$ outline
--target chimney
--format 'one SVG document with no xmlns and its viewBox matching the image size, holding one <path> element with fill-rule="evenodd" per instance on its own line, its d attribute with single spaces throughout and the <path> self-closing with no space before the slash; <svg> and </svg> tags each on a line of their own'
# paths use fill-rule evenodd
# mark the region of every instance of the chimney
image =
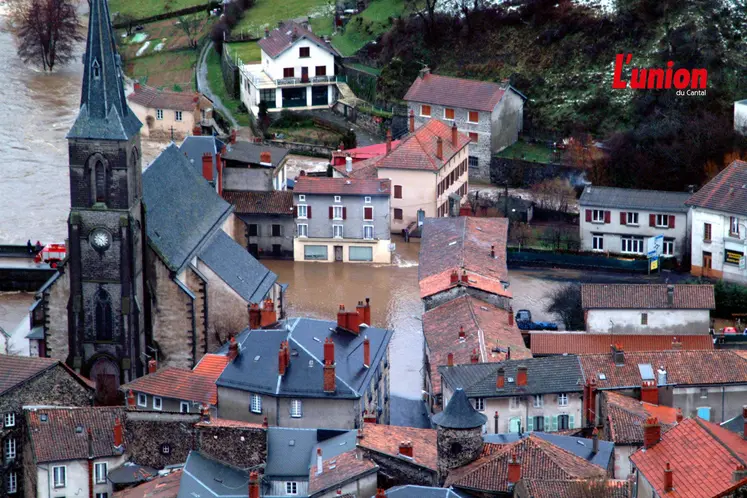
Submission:
<svg viewBox="0 0 747 498">
<path fill-rule="evenodd" d="M 737 483 L 742 481 L 747 478 L 747 471 L 744 465 L 738 464 L 732 474 L 732 482 Z"/>
<path fill-rule="evenodd" d="M 371 313 L 370 298 L 366 296 L 365 300 L 364 313 L 363 317 L 363 321 L 366 325 L 371 326 L 372 324 L 371 317 Z"/>
<path fill-rule="evenodd" d="M 498 411 L 495 411 L 494 418 L 494 433 L 497 434 L 499 433 L 499 415 Z"/>
<path fill-rule="evenodd" d="M 113 443 L 116 448 L 120 448 L 124 445 L 123 431 L 123 427 L 119 418 L 120 417 L 116 417 L 114 422 L 113 433 L 114 438 Z"/>
<path fill-rule="evenodd" d="M 680 341 L 678 341 L 677 337 L 673 337 L 672 346 L 671 345 L 672 350 L 681 350 L 682 348 L 682 342 Z"/>
<path fill-rule="evenodd" d="M 260 153 L 260 164 L 263 165 L 271 165 L 272 163 L 271 152 L 269 151 L 264 151 Z"/>
<path fill-rule="evenodd" d="M 527 367 L 525 366 L 520 366 L 517 368 L 517 372 L 516 385 L 519 386 L 523 386 L 527 385 Z"/>
<path fill-rule="evenodd" d="M 747 406 L 743 406 L 743 414 L 742 412 L 743 418 L 743 439 L 747 439 Z"/>
<path fill-rule="evenodd" d="M 201 136 L 202 134 L 202 130 L 200 126 L 198 125 L 196 126 L 194 126 L 192 132 L 194 136 Z"/>
<path fill-rule="evenodd" d="M 344 304 L 340 304 L 337 316 L 337 326 L 338 328 L 347 329 L 347 318 L 348 316 L 345 310 Z"/>
<path fill-rule="evenodd" d="M 674 285 L 669 284 L 671 285 L 667 285 L 667 302 L 670 307 L 673 306 L 674 296 Z"/>
<path fill-rule="evenodd" d="M 363 318 L 365 313 L 364 309 L 365 307 L 363 303 L 363 301 L 358 301 L 356 308 L 356 312 L 359 316 L 360 318 L 359 323 L 364 323 L 364 322 Z"/>
<path fill-rule="evenodd" d="M 278 353 L 278 374 L 281 376 L 285 375 L 287 366 L 285 362 L 286 358 L 284 349 L 283 348 L 283 344 L 281 343 Z"/>
<path fill-rule="evenodd" d="M 370 368 L 371 364 L 370 351 L 370 341 L 366 335 L 363 342 L 363 364 L 365 368 Z"/>
<path fill-rule="evenodd" d="M 90 427 L 87 430 L 87 438 L 88 456 L 89 460 L 92 460 L 94 456 L 92 431 Z"/>
<path fill-rule="evenodd" d="M 334 357 L 334 341 L 330 338 L 326 338 L 324 346 L 324 359 L 323 386 L 324 392 L 331 393 L 335 392 L 336 388 L 335 360 Z"/>
<path fill-rule="evenodd" d="M 463 270 L 461 278 L 461 282 L 464 284 L 468 284 L 469 282 L 468 276 L 466 270 Z"/>
<path fill-rule="evenodd" d="M 316 471 L 316 475 L 321 475 L 323 472 L 323 465 L 322 448 L 317 448 L 316 461 L 316 467 L 317 467 Z"/>
<path fill-rule="evenodd" d="M 657 371 L 657 379 L 658 385 L 666 385 L 668 382 L 667 376 L 667 372 L 664 366 L 660 366 L 658 370 Z"/>
<path fill-rule="evenodd" d="M 234 360 L 238 357 L 239 352 L 239 348 L 235 336 L 231 335 L 229 342 L 228 352 L 227 357 L 230 362 Z"/>
<path fill-rule="evenodd" d="M 249 303 L 249 328 L 252 330 L 261 329 L 261 312 L 257 303 Z"/>
<path fill-rule="evenodd" d="M 591 426 L 596 425 L 596 398 L 597 394 L 596 379 L 591 379 L 584 385 L 583 398 L 583 408 L 587 426 Z"/>
<path fill-rule="evenodd" d="M 391 151 L 392 145 L 392 136 L 391 129 L 388 129 L 386 135 L 386 152 L 387 156 Z"/>
<path fill-rule="evenodd" d="M 290 351 L 289 342 L 290 341 L 287 340 L 283 341 L 283 347 L 285 358 L 285 362 L 286 370 L 289 368 L 291 359 L 290 356 Z"/>
<path fill-rule="evenodd" d="M 270 31 L 268 27 L 266 27 L 264 33 L 265 31 L 265 38 L 269 38 L 270 34 Z"/>
<path fill-rule="evenodd" d="M 436 157 L 441 160 L 443 159 L 443 140 L 439 135 L 436 140 Z"/>
<path fill-rule="evenodd" d="M 257 471 L 251 471 L 249 478 L 249 493 L 248 498 L 260 498 L 259 479 L 259 475 Z"/>
<path fill-rule="evenodd" d="M 460 326 L 459 335 L 458 334 L 459 340 L 460 342 L 464 342 L 466 338 L 466 335 L 463 326 Z"/>
<path fill-rule="evenodd" d="M 508 480 L 510 484 L 516 484 L 521 478 L 521 465 L 516 456 L 516 454 L 512 454 L 508 464 Z"/>
<path fill-rule="evenodd" d="M 458 142 L 458 129 L 456 125 L 456 122 L 453 122 L 451 129 L 451 138 L 452 144 L 456 149 Z"/>
<path fill-rule="evenodd" d="M 593 444 L 592 449 L 592 454 L 595 455 L 598 453 L 599 447 L 599 430 L 595 427 L 592 433 L 592 440 Z"/>
<path fill-rule="evenodd" d="M 298 32 L 297 27 L 294 27 L 292 33 L 292 39 L 295 40 L 298 38 Z"/>
<path fill-rule="evenodd" d="M 366 410 L 364 410 L 363 419 L 364 423 L 369 423 L 373 424 L 377 423 L 377 418 L 375 413 L 370 413 Z"/>
<path fill-rule="evenodd" d="M 496 388 L 499 389 L 503 389 L 505 386 L 505 371 L 503 367 L 500 367 L 497 371 L 496 384 Z"/>
<path fill-rule="evenodd" d="M 510 305 L 507 311 L 508 311 L 508 325 L 511 327 L 515 326 L 514 325 L 514 316 L 513 311 L 511 306 Z"/>
<path fill-rule="evenodd" d="M 454 366 L 454 358 L 453 353 L 449 352 L 447 356 L 447 366 L 451 367 Z"/>
<path fill-rule="evenodd" d="M 349 155 L 348 154 L 345 158 L 345 171 L 350 174 L 353 170 L 352 163 L 353 165 L 353 160 L 351 156 Z"/>
<path fill-rule="evenodd" d="M 409 133 L 414 133 L 415 129 L 415 120 L 414 111 L 410 109 L 409 118 Z"/>
<path fill-rule="evenodd" d="M 430 74 L 430 69 L 428 66 L 424 66 L 423 68 L 419 70 L 419 78 L 423 79 L 424 78 L 429 74 Z"/>
<path fill-rule="evenodd" d="M 670 462 L 666 462 L 666 467 L 664 471 L 664 492 L 669 492 L 673 490 L 673 471 L 670 466 Z"/>
<path fill-rule="evenodd" d="M 655 382 L 650 380 L 642 381 L 641 390 L 641 401 L 644 402 L 656 405 L 658 405 L 658 389 Z"/>
<path fill-rule="evenodd" d="M 348 312 L 346 322 L 347 320 L 347 326 L 346 330 L 350 331 L 356 334 L 360 333 L 360 325 L 362 322 L 362 316 L 357 312 Z"/>
<path fill-rule="evenodd" d="M 655 417 L 648 417 L 643 425 L 644 433 L 644 448 L 648 449 L 652 447 L 659 442 L 661 434 L 661 427 L 657 418 Z"/>
<path fill-rule="evenodd" d="M 130 390 L 132 389 L 128 390 L 127 399 L 127 406 L 131 408 L 135 408 L 136 405 L 135 396 L 132 390 Z"/>
<path fill-rule="evenodd" d="M 267 327 L 276 323 L 277 321 L 277 316 L 273 301 L 269 299 L 264 300 L 262 309 L 260 311 L 260 327 L 262 328 Z"/>
<path fill-rule="evenodd" d="M 148 374 L 152 374 L 156 373 L 157 369 L 157 361 L 154 359 L 148 361 Z"/>
<path fill-rule="evenodd" d="M 491 245 L 491 258 L 495 258 L 495 245 Z"/>
<path fill-rule="evenodd" d="M 511 348 L 509 345 L 507 348 L 505 360 L 509 360 L 511 359 Z M 512 311 L 510 308 L 509 313 L 512 313 Z M 513 318 L 510 319 L 513 320 Z M 513 323 L 512 321 L 511 323 Z"/>
<path fill-rule="evenodd" d="M 411 441 L 402 441 L 399 445 L 399 455 L 405 456 L 406 457 L 413 458 L 413 446 Z"/>
<path fill-rule="evenodd" d="M 452 285 L 456 284 L 459 280 L 459 276 L 456 270 L 453 270 L 450 277 L 450 284 Z"/>
<path fill-rule="evenodd" d="M 201 422 L 209 424 L 211 422 L 211 418 L 210 411 L 208 406 L 204 404 L 201 404 L 200 406 Z"/>
<path fill-rule="evenodd" d="M 477 349 L 473 349 L 470 359 L 470 360 L 472 364 L 476 364 L 479 363 L 480 357 L 477 351 Z"/>
<path fill-rule="evenodd" d="M 202 157 L 202 173 L 204 178 L 209 181 L 213 181 L 213 170 L 212 155 L 208 153 L 204 153 Z"/>
<path fill-rule="evenodd" d="M 611 345 L 612 358 L 615 365 L 617 366 L 621 366 L 625 364 L 624 351 L 620 344 Z"/>
</svg>

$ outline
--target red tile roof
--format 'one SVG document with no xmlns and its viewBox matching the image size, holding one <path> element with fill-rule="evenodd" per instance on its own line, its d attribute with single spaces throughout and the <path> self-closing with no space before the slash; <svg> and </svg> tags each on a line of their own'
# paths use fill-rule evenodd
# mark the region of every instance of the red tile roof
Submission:
<svg viewBox="0 0 747 498">
<path fill-rule="evenodd" d="M 747 384 L 747 361 L 730 350 L 714 350 L 710 351 L 671 351 L 649 352 L 624 352 L 624 365 L 616 366 L 610 354 L 582 355 L 578 357 L 585 380 L 595 379 L 599 389 L 630 387 L 640 387 L 642 380 L 638 365 L 650 363 L 655 375 L 658 367 L 664 367 L 667 373 L 667 384 L 679 385 Z M 605 378 L 599 378 L 601 373 Z"/>
<path fill-rule="evenodd" d="M 129 489 L 118 491 L 113 494 L 113 498 L 176 498 L 179 491 L 182 474 L 182 470 L 175 470 L 165 476 L 157 477 L 150 481 Z"/>
<path fill-rule="evenodd" d="M 739 215 L 747 215 L 747 162 L 740 160 L 735 160 L 726 168 L 685 202 L 689 205 Z"/>
<path fill-rule="evenodd" d="M 198 92 L 175 92 L 155 89 L 141 84 L 139 88 L 135 88 L 134 92 L 127 97 L 130 102 L 141 105 L 146 108 L 159 109 L 169 109 L 185 111 L 194 111 L 197 107 L 200 96 Z"/>
<path fill-rule="evenodd" d="M 739 466 L 747 466 L 747 442 L 740 436 L 717 425 L 698 418 L 692 419 L 687 418 L 663 435 L 660 441 L 651 448 L 639 450 L 630 456 L 630 460 L 653 488 L 658 496 L 677 498 L 707 498 L 724 496 L 737 487 L 747 484 L 747 478 L 735 483 L 732 479 L 732 473 Z M 664 492 L 664 471 L 668 462 L 672 470 L 673 491 Z"/>
<path fill-rule="evenodd" d="M 582 308 L 587 309 L 601 308 L 632 309 L 715 309 L 715 302 L 714 287 L 710 285 L 691 285 L 685 284 L 668 286 L 667 284 L 583 284 L 582 289 Z M 673 304 L 668 304 L 668 287 L 673 287 Z"/>
<path fill-rule="evenodd" d="M 316 44 L 321 48 L 329 52 L 333 55 L 338 55 L 337 51 L 331 46 L 298 23 L 290 22 L 286 22 L 278 28 L 271 31 L 268 36 L 259 40 L 258 44 L 263 51 L 272 58 L 275 58 L 291 47 L 299 40 L 306 39 Z"/>
<path fill-rule="evenodd" d="M 587 497 L 602 498 L 630 498 L 630 483 L 626 480 L 598 479 L 551 480 L 543 479 L 521 479 L 518 489 L 524 488 L 526 494 L 518 494 L 518 496 L 527 496 L 534 498 Z"/>
<path fill-rule="evenodd" d="M 114 433 L 115 419 L 119 418 L 120 422 L 124 424 L 124 409 L 120 407 L 50 408 L 27 409 L 26 415 L 33 453 L 37 464 L 46 462 L 87 459 L 89 455 L 87 431 L 91 429 L 92 435 L 94 457 L 98 458 L 119 455 L 114 446 Z M 41 421 L 45 414 L 47 421 Z"/>
<path fill-rule="evenodd" d="M 310 468 L 308 493 L 312 494 L 329 489 L 342 484 L 351 479 L 355 479 L 376 471 L 378 467 L 375 463 L 366 458 L 356 459 L 356 450 L 352 450 L 323 461 L 323 473 L 317 474 L 316 462 Z"/>
<path fill-rule="evenodd" d="M 537 331 L 531 333 L 530 344 L 533 355 L 574 354 L 596 354 L 609 352 L 612 344 L 620 344 L 626 352 L 641 351 L 659 351 L 675 349 L 673 342 L 681 343 L 680 350 L 714 350 L 713 341 L 710 335 L 705 334 L 695 335 L 664 335 L 642 334 L 603 334 Z"/>
<path fill-rule="evenodd" d="M 418 465 L 436 471 L 437 467 L 437 430 L 365 423 L 363 429 L 363 439 L 359 443 L 361 447 L 391 456 L 397 456 L 399 452 L 399 446 L 402 441 L 411 441 L 413 446 L 413 462 Z"/>
<path fill-rule="evenodd" d="M 646 403 L 613 391 L 604 391 L 602 395 L 606 408 L 606 421 L 609 428 L 609 439 L 617 444 L 628 444 L 643 445 L 643 424 L 648 417 L 654 416 L 660 421 L 663 433 L 676 425 L 676 419 L 678 412 L 676 408 Z"/>
<path fill-rule="evenodd" d="M 521 333 L 515 325 L 508 325 L 509 312 L 473 297 L 466 295 L 449 301 L 428 311 L 423 314 L 423 330 L 430 357 L 431 380 L 433 393 L 441 393 L 439 367 L 447 364 L 448 353 L 454 353 L 454 364 L 470 364 L 472 352 L 476 349 L 480 357 L 480 362 L 498 362 L 506 359 L 506 353 L 492 352 L 497 347 L 511 350 L 511 359 L 531 358 L 532 354 L 525 346 Z M 460 342 L 459 335 L 460 327 L 464 327 L 465 340 Z"/>
<path fill-rule="evenodd" d="M 345 159 L 348 155 L 352 157 L 354 162 L 359 162 L 363 160 L 380 156 L 386 154 L 386 143 L 380 143 L 367 146 L 350 149 L 346 150 L 336 151 L 332 153 L 333 165 L 343 165 L 343 171 L 346 161 Z M 395 140 L 390 143 L 393 150 L 400 144 L 401 140 Z"/>
<path fill-rule="evenodd" d="M 450 472 L 446 480 L 445 487 L 451 486 L 492 493 L 508 491 L 508 462 L 513 454 L 521 463 L 521 478 L 534 479 L 565 480 L 582 478 L 602 478 L 605 474 L 605 470 L 534 435 L 529 436 L 514 443 L 505 445 L 502 449 Z"/>
<path fill-rule="evenodd" d="M 500 85 L 495 83 L 475 80 L 442 76 L 432 74 L 428 74 L 423 77 L 418 77 L 412 84 L 403 100 L 408 101 L 474 110 L 492 112 L 495 106 L 502 98 L 506 90 Z"/>
<path fill-rule="evenodd" d="M 293 191 L 236 191 L 224 190 L 222 195 L 225 200 L 234 205 L 236 214 L 272 214 L 293 216 Z"/>
<path fill-rule="evenodd" d="M 391 180 L 383 179 L 334 178 L 324 177 L 299 176 L 296 180 L 293 193 L 298 194 L 321 194 L 354 195 L 389 196 L 391 191 Z"/>
<path fill-rule="evenodd" d="M 0 395 L 11 389 L 28 381 L 29 380 L 61 363 L 59 360 L 48 358 L 6 355 L 0 355 Z M 90 386 L 88 379 L 85 379 L 70 371 L 77 378 Z"/>
</svg>

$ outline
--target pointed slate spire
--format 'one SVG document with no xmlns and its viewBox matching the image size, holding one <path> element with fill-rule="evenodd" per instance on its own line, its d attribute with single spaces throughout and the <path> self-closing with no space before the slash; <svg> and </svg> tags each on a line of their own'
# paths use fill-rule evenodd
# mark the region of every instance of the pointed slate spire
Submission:
<svg viewBox="0 0 747 498">
<path fill-rule="evenodd" d="M 68 135 L 68 139 L 77 138 L 116 140 L 127 140 L 139 131 L 142 125 L 127 104 L 122 81 L 121 60 L 116 48 L 114 31 L 111 25 L 107 0 L 89 0 L 90 14 L 87 39 L 86 51 L 83 57 L 84 73 L 79 114 Z"/>
<path fill-rule="evenodd" d="M 433 422 L 440 427 L 455 429 L 471 429 L 479 427 L 486 423 L 487 417 L 475 410 L 462 388 L 457 388 L 446 407 L 443 411 L 433 416 Z"/>
</svg>

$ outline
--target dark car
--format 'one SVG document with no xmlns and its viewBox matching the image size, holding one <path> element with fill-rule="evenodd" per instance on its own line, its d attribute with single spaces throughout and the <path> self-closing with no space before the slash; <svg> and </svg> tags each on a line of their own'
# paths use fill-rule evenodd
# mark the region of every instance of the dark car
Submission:
<svg viewBox="0 0 747 498">
<path fill-rule="evenodd" d="M 550 322 L 536 322 L 532 321 L 532 316 L 530 310 L 518 310 L 515 316 L 517 327 L 521 330 L 558 330 L 557 324 Z"/>
</svg>

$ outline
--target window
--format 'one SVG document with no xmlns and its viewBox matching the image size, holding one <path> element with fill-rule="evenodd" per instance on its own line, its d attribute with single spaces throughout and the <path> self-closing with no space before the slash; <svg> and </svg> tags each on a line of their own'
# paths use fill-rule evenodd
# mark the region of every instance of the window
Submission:
<svg viewBox="0 0 747 498">
<path fill-rule="evenodd" d="M 701 388 L 700 391 L 700 398 L 707 398 L 708 396 L 708 389 L 706 388 Z"/>
<path fill-rule="evenodd" d="M 593 234 L 592 237 L 592 250 L 599 251 L 603 251 L 604 249 L 604 238 L 602 234 Z"/>
<path fill-rule="evenodd" d="M 396 208 L 392 211 L 394 211 L 394 219 L 397 220 L 402 220 L 403 218 L 403 213 L 402 209 Z"/>
<path fill-rule="evenodd" d="M 373 221 L 373 207 L 364 207 L 364 215 L 363 219 L 366 221 Z"/>
<path fill-rule="evenodd" d="M 639 254 L 643 253 L 643 238 L 625 237 L 620 240 L 622 240 L 622 253 L 630 253 Z"/>
<path fill-rule="evenodd" d="M 333 225 L 333 238 L 343 238 L 343 225 Z"/>
<path fill-rule="evenodd" d="M 473 156 L 469 156 L 469 158 L 468 163 L 470 168 L 477 168 L 479 165 L 479 160 L 477 157 Z"/>
<path fill-rule="evenodd" d="M 15 414 L 11 412 L 4 414 L 4 426 L 7 427 L 11 427 L 15 426 Z"/>
<path fill-rule="evenodd" d="M 736 217 L 730 217 L 730 235 L 734 236 L 738 238 L 739 236 L 739 219 Z"/>
<path fill-rule="evenodd" d="M 66 467 L 63 466 L 53 467 L 53 482 L 55 488 L 61 488 L 66 486 Z"/>
<path fill-rule="evenodd" d="M 286 78 L 293 78 L 294 76 L 294 68 L 290 67 L 292 68 L 284 68 L 283 71 L 283 77 Z"/>
<path fill-rule="evenodd" d="M 665 239 L 663 243 L 663 255 L 668 256 L 673 256 L 674 254 L 674 240 L 667 240 Z"/>
<path fill-rule="evenodd" d="M 365 198 L 364 196 L 364 203 L 371 203 L 371 198 L 370 196 L 366 196 Z"/>
<path fill-rule="evenodd" d="M 533 396 L 533 405 L 535 408 L 539 408 L 543 407 L 544 401 L 543 395 L 537 395 Z"/>
<path fill-rule="evenodd" d="M 627 212 L 626 215 L 627 216 L 626 223 L 628 225 L 638 225 L 639 223 L 639 213 L 635 212 Z"/>
<path fill-rule="evenodd" d="M 648 325 L 648 314 L 646 313 L 641 313 L 641 325 Z"/>
<path fill-rule="evenodd" d="M 190 403 L 185 401 L 181 401 L 180 404 L 180 412 L 183 413 L 189 413 L 190 411 Z"/>
<path fill-rule="evenodd" d="M 333 206 L 333 219 L 338 220 L 342 220 L 343 218 L 343 206 Z"/>
<path fill-rule="evenodd" d="M 297 399 L 293 399 L 292 401 L 291 399 L 290 412 L 290 416 L 293 418 L 301 418 L 302 416 L 302 401 Z"/>
<path fill-rule="evenodd" d="M 262 400 L 260 395 L 256 394 L 252 394 L 250 397 L 250 412 L 259 414 L 262 413 Z"/>
<path fill-rule="evenodd" d="M 274 237 L 278 237 L 282 236 L 282 226 L 279 224 L 273 224 L 272 227 L 272 236 Z"/>
<path fill-rule="evenodd" d="M 476 143 L 478 142 L 478 134 L 473 132 L 469 132 L 469 137 L 471 141 L 471 142 Z"/>
<path fill-rule="evenodd" d="M 7 485 L 7 490 L 8 494 L 16 493 L 17 491 L 17 474 L 14 472 L 10 472 L 9 474 L 8 472 Z"/>
<path fill-rule="evenodd" d="M 566 430 L 570 428 L 569 419 L 569 415 L 560 415 L 558 416 L 558 420 L 557 427 L 558 425 L 558 430 Z"/>
<path fill-rule="evenodd" d="M 170 455 L 171 453 L 171 447 L 169 443 L 162 443 L 160 446 L 160 453 L 163 455 Z"/>
<path fill-rule="evenodd" d="M 468 122 L 473 123 L 478 123 L 479 121 L 479 112 L 475 111 L 469 111 L 468 116 Z"/>
<path fill-rule="evenodd" d="M 260 98 L 260 102 L 265 102 L 268 108 L 276 108 L 276 89 L 261 89 L 259 92 Z"/>
<path fill-rule="evenodd" d="M 478 411 L 484 411 L 485 407 L 484 398 L 475 398 L 475 409 Z"/>
<path fill-rule="evenodd" d="M 182 111 L 175 111 L 175 120 L 179 122 L 182 121 Z"/>
<path fill-rule="evenodd" d="M 302 58 L 306 58 L 310 57 L 310 48 L 308 47 L 299 47 L 299 57 Z"/>
<path fill-rule="evenodd" d="M 103 462 L 101 463 L 95 463 L 94 468 L 95 472 L 95 480 L 96 484 L 105 484 L 107 481 L 107 463 Z"/>
<path fill-rule="evenodd" d="M 306 224 L 298 224 L 297 227 L 298 237 L 307 237 L 308 235 L 308 225 Z"/>
<path fill-rule="evenodd" d="M 143 393 L 138 393 L 137 402 L 138 406 L 143 407 L 147 407 L 147 395 Z"/>
<path fill-rule="evenodd" d="M 431 106 L 429 105 L 421 105 L 421 108 L 420 115 L 424 117 L 430 117 L 431 115 Z"/>
<path fill-rule="evenodd" d="M 307 218 L 308 212 L 308 206 L 304 205 L 298 205 L 297 208 L 297 217 L 300 218 Z"/>
<path fill-rule="evenodd" d="M 374 227 L 371 225 L 364 225 L 363 228 L 363 238 L 367 240 L 372 240 L 374 237 Z"/>
<path fill-rule="evenodd" d="M 605 217 L 605 211 L 603 210 L 599 210 L 596 209 L 592 210 L 592 217 L 591 221 L 595 223 L 604 223 Z"/>
<path fill-rule="evenodd" d="M 300 194 L 299 197 L 299 201 L 301 202 L 305 202 L 306 200 L 306 196 L 302 194 Z"/>
<path fill-rule="evenodd" d="M 96 202 L 106 202 L 107 190 L 107 173 L 105 165 L 101 161 L 97 161 L 94 167 L 95 185 L 95 198 Z"/>
<path fill-rule="evenodd" d="M 153 409 L 158 410 L 162 410 L 162 398 L 155 396 L 153 396 Z"/>
<path fill-rule="evenodd" d="M 326 76 L 326 66 L 316 66 L 315 69 L 315 75 L 318 76 Z"/>
<path fill-rule="evenodd" d="M 372 261 L 372 247 L 364 247 L 350 246 L 349 251 L 349 261 Z"/>
<path fill-rule="evenodd" d="M 108 493 L 104 492 L 102 493 L 97 493 L 95 494 L 95 498 L 108 498 Z"/>
<path fill-rule="evenodd" d="M 657 214 L 655 220 L 655 226 L 658 227 L 669 227 L 669 215 L 663 214 Z"/>
<path fill-rule="evenodd" d="M 102 288 L 98 290 L 95 296 L 95 317 L 96 339 L 98 341 L 111 341 L 113 332 L 112 320 L 112 307 L 110 295 L 107 291 Z"/>
<path fill-rule="evenodd" d="M 326 245 L 322 246 L 312 245 L 305 245 L 304 248 L 304 260 L 328 260 L 328 253 L 327 255 L 328 248 Z"/>
<path fill-rule="evenodd" d="M 711 412 L 711 408 L 709 407 L 700 407 L 698 408 L 697 409 L 697 416 L 702 419 L 708 421 L 710 421 Z"/>
<path fill-rule="evenodd" d="M 248 229 L 248 236 L 258 236 L 259 234 L 258 225 L 256 224 L 249 224 Z"/>
<path fill-rule="evenodd" d="M 395 185 L 394 188 L 394 198 L 398 199 L 402 199 L 402 186 L 400 185 Z"/>
<path fill-rule="evenodd" d="M 704 223 L 704 231 L 703 240 L 707 242 L 711 242 L 712 228 L 710 223 Z"/>
<path fill-rule="evenodd" d="M 519 398 L 517 397 L 511 397 L 509 400 L 509 408 L 512 409 L 518 409 L 519 407 Z"/>
<path fill-rule="evenodd" d="M 298 493 L 297 488 L 297 482 L 286 482 L 285 484 L 286 490 L 286 494 L 289 495 L 295 495 Z"/>
<path fill-rule="evenodd" d="M 334 202 L 336 203 L 341 202 L 341 196 L 334 196 Z"/>
<path fill-rule="evenodd" d="M 159 120 L 163 120 L 163 110 L 161 109 L 157 109 L 156 112 L 156 119 Z"/>
<path fill-rule="evenodd" d="M 445 108 L 444 111 L 444 119 L 449 120 L 454 120 L 455 113 L 453 108 Z"/>
<path fill-rule="evenodd" d="M 545 417 L 543 416 L 535 416 L 532 421 L 533 423 L 533 428 L 529 430 L 539 431 L 543 431 L 545 430 L 544 423 Z"/>
<path fill-rule="evenodd" d="M 8 438 L 5 442 L 5 458 L 6 462 L 8 462 L 15 459 L 16 455 L 16 440 L 13 438 Z"/>
<path fill-rule="evenodd" d="M 568 395 L 564 393 L 558 395 L 558 406 L 567 406 L 568 404 Z"/>
</svg>

